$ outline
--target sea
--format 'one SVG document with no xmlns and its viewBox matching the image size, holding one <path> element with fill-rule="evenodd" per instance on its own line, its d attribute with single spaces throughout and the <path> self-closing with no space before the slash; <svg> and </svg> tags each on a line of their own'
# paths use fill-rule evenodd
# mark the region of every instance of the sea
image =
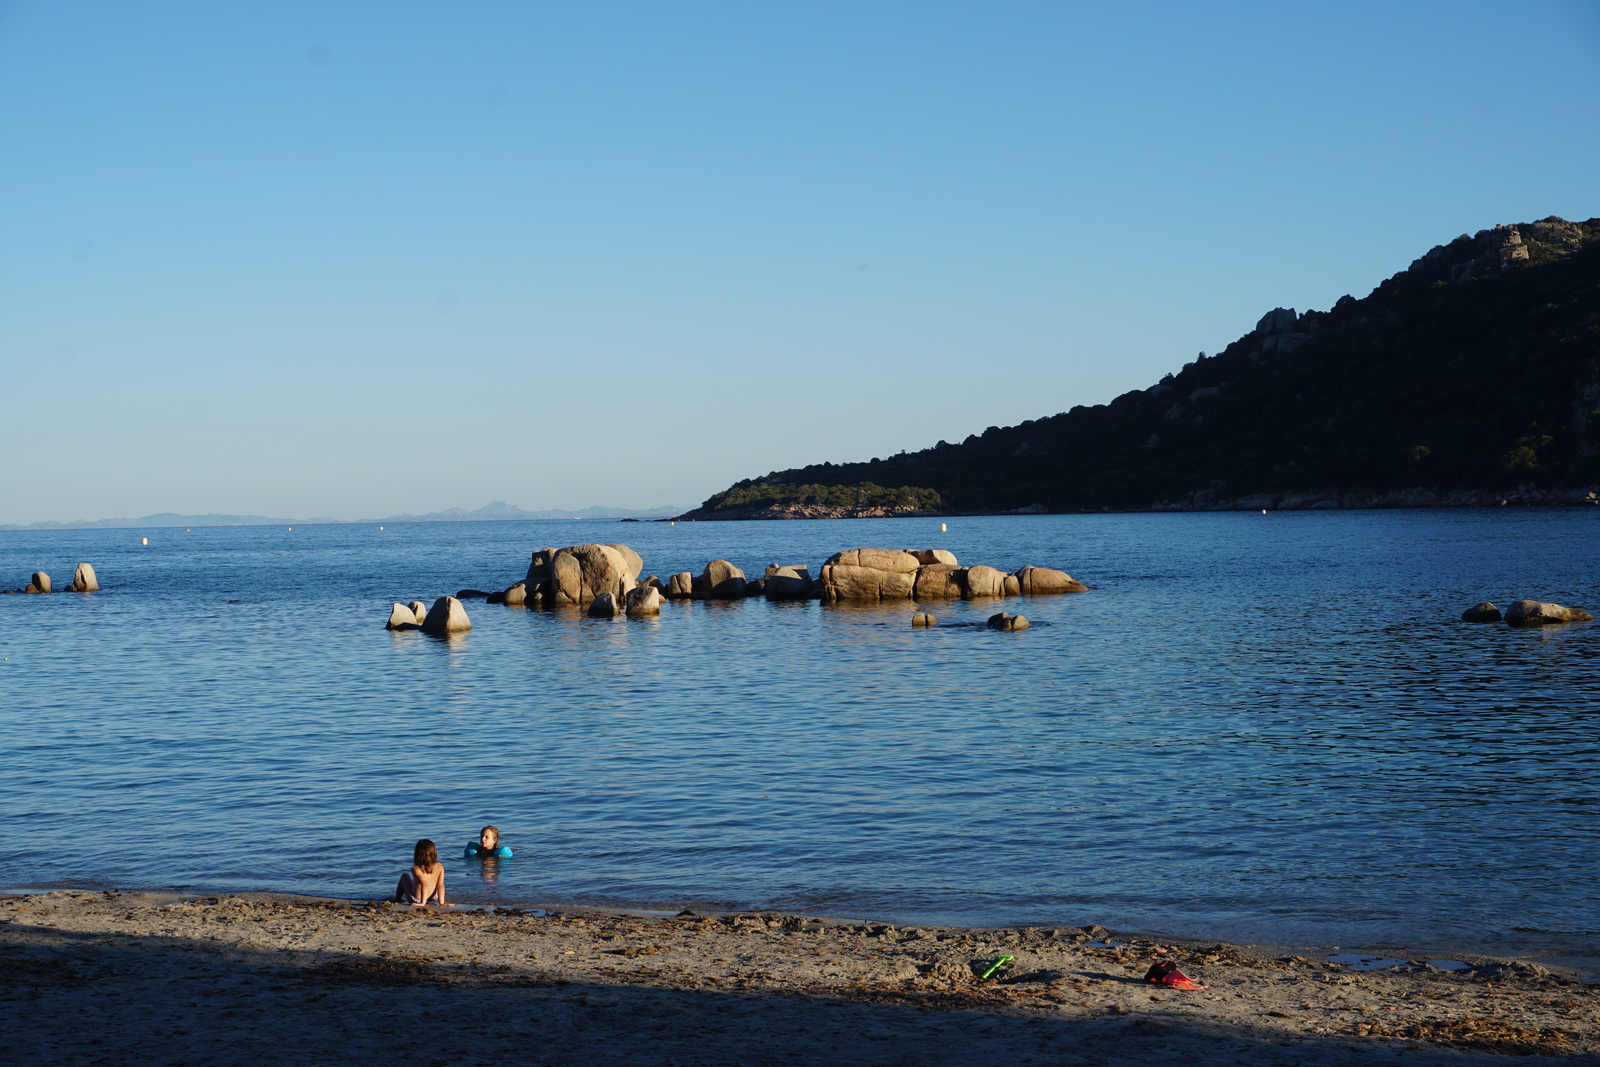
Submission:
<svg viewBox="0 0 1600 1067">
<path fill-rule="evenodd" d="M 539 521 L 18 531 L 0 533 L 0 587 L 19 588 L 39 569 L 65 587 L 80 560 L 98 569 L 100 592 L 0 597 L 0 888 L 288 892 L 367 900 L 390 894 L 419 837 L 438 843 L 453 901 L 494 906 L 598 905 L 655 910 L 767 909 L 906 924 L 1079 926 L 1260 944 L 1502 953 L 1571 961 L 1600 959 L 1600 621 L 1526 629 L 1459 621 L 1463 608 L 1527 596 L 1600 611 L 1600 508 L 1022 516 L 730 523 Z M 770 563 L 811 565 L 853 546 L 950 549 L 963 563 L 1060 567 L 1092 587 L 1084 594 L 926 603 L 939 625 L 912 629 L 913 603 L 667 602 L 658 617 L 612 619 L 467 601 L 472 630 L 447 639 L 384 629 L 391 605 L 519 581 L 533 550 L 594 541 L 628 543 L 660 577 L 726 558 L 755 578 Z M 516 854 L 493 863 L 464 858 L 464 845 L 492 822 Z M 1030 629 L 1001 633 L 983 624 L 1001 609 L 1028 616 Z"/>
</svg>

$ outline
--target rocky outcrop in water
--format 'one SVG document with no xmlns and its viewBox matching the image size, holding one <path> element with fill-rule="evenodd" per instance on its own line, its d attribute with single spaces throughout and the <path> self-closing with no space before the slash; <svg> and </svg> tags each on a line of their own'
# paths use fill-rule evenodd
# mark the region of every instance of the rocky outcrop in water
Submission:
<svg viewBox="0 0 1600 1067">
<path fill-rule="evenodd" d="M 1510 605 L 1505 614 L 1505 622 L 1515 626 L 1536 626 L 1549 624 L 1592 620 L 1594 616 L 1586 611 L 1557 604 L 1528 599 L 1519 599 Z"/>
<path fill-rule="evenodd" d="M 86 562 L 80 562 L 75 569 L 74 578 L 70 590 L 76 592 L 89 592 L 98 591 L 100 587 L 95 570 L 92 565 Z"/>
<path fill-rule="evenodd" d="M 1484 601 L 1464 611 L 1461 616 L 1462 621 L 1476 623 L 1496 622 L 1501 620 L 1502 614 L 1497 607 L 1491 602 Z"/>
<path fill-rule="evenodd" d="M 1031 624 L 1025 616 L 1011 614 L 1003 612 L 990 617 L 987 621 L 988 628 L 1004 631 L 1018 631 L 1030 628 Z"/>
<path fill-rule="evenodd" d="M 663 597 L 655 585 L 640 585 L 629 591 L 625 599 L 625 612 L 629 617 L 659 615 Z"/>
<path fill-rule="evenodd" d="M 33 573 L 29 582 L 24 591 L 30 594 L 50 594 L 53 589 L 51 578 L 47 573 L 39 571 Z"/>
<path fill-rule="evenodd" d="M 985 565 L 960 566 L 954 554 L 942 549 L 904 550 L 861 548 L 837 552 L 821 567 L 820 578 L 824 600 L 969 599 L 1086 591 L 1087 587 L 1061 570 L 1028 566 L 1011 575 Z"/>
<path fill-rule="evenodd" d="M 438 636 L 464 632 L 471 629 L 472 625 L 460 601 L 453 596 L 445 596 L 437 599 L 429 610 L 420 628 L 426 633 Z"/>
</svg>

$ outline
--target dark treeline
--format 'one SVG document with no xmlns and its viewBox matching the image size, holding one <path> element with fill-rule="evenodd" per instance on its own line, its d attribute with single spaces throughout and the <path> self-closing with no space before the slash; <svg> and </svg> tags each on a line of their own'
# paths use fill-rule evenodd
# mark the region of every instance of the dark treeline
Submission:
<svg viewBox="0 0 1600 1067">
<path fill-rule="evenodd" d="M 814 465 L 746 480 L 710 498 L 695 515 L 708 516 L 807 500 L 972 512 L 1141 508 L 1271 495 L 1390 491 L 1406 489 L 1505 491 L 1521 486 L 1554 489 L 1600 484 L 1600 223 L 1551 220 L 1496 228 L 1436 248 L 1363 298 L 1342 297 L 1328 312 L 1271 311 L 1252 331 L 1213 357 L 1202 356 L 1153 386 L 1115 399 L 910 453 L 858 463 Z"/>
</svg>

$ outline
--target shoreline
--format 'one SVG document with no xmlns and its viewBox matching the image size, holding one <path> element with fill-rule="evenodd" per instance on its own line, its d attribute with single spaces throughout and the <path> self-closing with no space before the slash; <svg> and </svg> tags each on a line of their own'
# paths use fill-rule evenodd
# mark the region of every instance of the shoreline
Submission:
<svg viewBox="0 0 1600 1067">
<path fill-rule="evenodd" d="M 1310 957 L 1357 954 L 1402 956 L 1417 961 L 1483 961 L 1532 964 L 1566 974 L 1578 980 L 1600 984 L 1600 952 L 1557 951 L 1551 944 L 1477 945 L 1450 939 L 1361 939 L 1355 936 L 1339 942 L 1282 936 L 1181 934 L 1139 925 L 1108 927 L 1095 921 L 1087 927 L 1074 926 L 1071 919 L 968 921 L 960 918 L 922 917 L 877 908 L 868 919 L 863 912 L 808 909 L 800 913 L 762 905 L 739 909 L 732 904 L 697 899 L 680 902 L 629 903 L 570 901 L 523 901 L 451 902 L 448 913 L 494 913 L 626 915 L 645 917 L 675 916 L 687 908 L 700 915 L 803 914 L 831 924 L 882 925 L 961 931 L 1004 930 L 1036 928 L 1109 930 L 1118 938 L 1174 944 L 1226 944 L 1242 950 L 1301 954 Z M 270 901 L 301 901 L 358 906 L 374 903 L 372 897 L 210 887 L 168 888 L 81 885 L 0 887 L 0 906 L 14 898 L 57 894 L 114 895 L 171 901 L 219 898 Z M 1546 935 L 1539 940 L 1548 941 L 1557 935 Z"/>
<path fill-rule="evenodd" d="M 242 1063 L 289 1052 L 320 1062 L 463 1054 L 463 1041 L 476 1057 L 544 1063 L 954 1063 L 980 1056 L 1112 1063 L 1143 1055 L 1181 1054 L 1200 1062 L 1345 1065 L 1404 1050 L 1412 1063 L 1504 1062 L 1504 1054 L 1600 1056 L 1600 986 L 1578 971 L 1468 954 L 1472 970 L 1362 970 L 1291 949 L 1128 935 L 1090 928 L 978 928 L 850 922 L 779 912 L 668 913 L 596 908 L 426 908 L 280 894 L 176 894 L 104 890 L 0 896 L 0 998 L 17 1002 L 0 1023 L 0 1037 L 21 1061 Z M 1147 967 L 1168 958 L 1210 988 L 1181 993 L 1141 981 Z M 1004 955 L 1015 958 L 988 981 L 980 973 Z"/>
</svg>

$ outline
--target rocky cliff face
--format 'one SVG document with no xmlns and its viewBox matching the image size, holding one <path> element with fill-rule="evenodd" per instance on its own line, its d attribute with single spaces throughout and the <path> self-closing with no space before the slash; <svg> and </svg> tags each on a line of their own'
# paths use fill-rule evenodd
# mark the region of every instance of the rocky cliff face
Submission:
<svg viewBox="0 0 1600 1067">
<path fill-rule="evenodd" d="M 1600 218 L 1576 223 L 1553 217 L 1535 222 L 1498 226 L 1435 247 L 1361 299 L 1345 296 L 1324 312 L 1274 308 L 1220 354 L 1200 357 L 1152 386 L 1113 400 L 884 459 L 775 472 L 712 498 L 696 514 L 703 517 L 813 516 L 786 488 L 805 489 L 814 502 L 828 487 L 893 486 L 922 503 L 918 513 L 1180 508 L 1408 506 L 1592 501 L 1600 479 Z"/>
</svg>

